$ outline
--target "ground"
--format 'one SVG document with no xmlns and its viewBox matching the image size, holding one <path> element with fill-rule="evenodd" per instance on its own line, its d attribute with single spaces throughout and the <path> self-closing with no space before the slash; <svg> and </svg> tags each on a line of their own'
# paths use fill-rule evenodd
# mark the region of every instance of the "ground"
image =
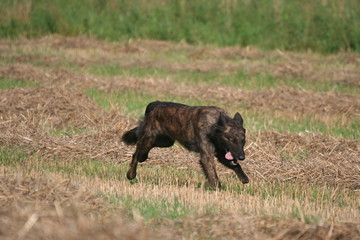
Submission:
<svg viewBox="0 0 360 240">
<path fill-rule="evenodd" d="M 255 48 L 198 46 L 157 41 L 136 40 L 125 43 L 111 43 L 83 37 L 64 37 L 54 35 L 30 40 L 0 40 L 0 180 L 1 215 L 0 236 L 6 239 L 21 238 L 32 239 L 81 239 L 88 237 L 111 239 L 121 238 L 136 239 L 272 239 L 356 239 L 360 232 L 360 152 L 359 148 L 360 128 L 360 55 L 346 52 L 326 56 L 313 53 L 298 53 L 278 51 L 263 51 Z M 233 173 L 217 164 L 224 190 L 214 191 L 209 188 L 198 164 L 198 156 L 187 151 L 179 145 L 166 149 L 153 149 L 148 161 L 140 165 L 137 180 L 129 182 L 125 176 L 134 147 L 124 145 L 120 140 L 122 134 L 135 125 L 143 113 L 148 102 L 155 100 L 175 101 L 193 105 L 218 105 L 233 115 L 238 110 L 244 118 L 247 134 L 246 159 L 241 165 L 252 181 L 243 186 Z"/>
</svg>

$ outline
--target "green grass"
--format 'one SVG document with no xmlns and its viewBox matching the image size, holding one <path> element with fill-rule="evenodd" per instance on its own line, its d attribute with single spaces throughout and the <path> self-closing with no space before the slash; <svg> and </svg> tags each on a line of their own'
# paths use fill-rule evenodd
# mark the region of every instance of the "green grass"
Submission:
<svg viewBox="0 0 360 240">
<path fill-rule="evenodd" d="M 155 101 L 157 97 L 144 94 L 139 92 L 138 94 L 134 94 L 130 91 L 107 93 L 103 91 L 99 90 L 95 88 L 91 88 L 86 91 L 86 95 L 90 97 L 100 106 L 105 109 L 109 109 L 113 106 L 118 106 L 125 107 L 128 112 L 126 112 L 132 114 L 137 113 L 134 115 L 140 116 L 142 111 L 144 113 L 144 104 L 147 102 Z"/>
<path fill-rule="evenodd" d="M 66 0 L 43 1 L 37 0 L 21 1 L 3 0 L 1 4 L 0 13 L 2 17 L 0 24 L 0 37 L 12 37 L 25 36 L 30 37 L 54 33 L 65 35 L 87 35 L 114 41 L 136 38 L 168 40 L 173 41 L 185 41 L 194 44 L 239 45 L 247 46 L 254 45 L 264 48 L 271 49 L 301 50 L 305 51 L 309 49 L 326 53 L 344 50 L 360 51 L 360 31 L 358 25 L 360 18 L 360 6 L 357 0 L 331 1 L 314 0 L 298 1 L 294 0 L 284 1 L 269 0 L 249 1 L 242 0 L 230 1 L 210 1 L 205 0 L 187 1 L 172 1 L 156 0 L 152 1 L 128 0 L 80 0 L 76 1 Z"/>
<path fill-rule="evenodd" d="M 91 66 L 83 68 L 82 70 L 86 72 L 100 76 L 123 76 L 144 77 L 162 77 L 166 76 L 172 73 L 163 69 L 152 68 L 132 67 L 124 67 L 119 64 L 111 63 L 104 63 L 102 64 L 94 64 Z"/>
<path fill-rule="evenodd" d="M 281 117 L 276 117 L 266 114 L 259 112 L 249 110 L 244 114 L 244 119 L 246 126 L 254 131 L 261 130 L 273 130 L 281 132 L 289 132 L 293 133 L 304 132 L 311 132 L 320 133 L 325 135 L 356 140 L 360 138 L 360 119 L 354 117 L 350 119 L 349 123 L 345 125 L 339 120 L 334 122 L 330 124 L 325 124 L 324 122 L 316 120 L 308 116 L 301 117 L 297 120 L 291 120 Z"/>
<path fill-rule="evenodd" d="M 3 90 L 7 90 L 17 88 L 22 88 L 37 87 L 38 85 L 34 83 L 29 82 L 21 80 L 5 78 L 0 78 L 0 91 Z"/>
<path fill-rule="evenodd" d="M 14 146 L 6 146 L 0 145 L 0 162 L 1 166 L 17 166 L 25 164 L 30 155 L 20 148 L 18 148 Z"/>
<path fill-rule="evenodd" d="M 189 206 L 182 204 L 176 197 L 172 200 L 165 199 L 161 198 L 145 199 L 133 199 L 133 196 L 129 195 L 125 196 L 104 195 L 106 200 L 111 204 L 115 206 L 122 206 L 128 209 L 128 213 L 129 217 L 134 218 L 134 214 L 140 214 L 140 216 L 144 218 L 145 221 L 153 220 L 158 219 L 156 220 L 169 219 L 174 220 L 183 218 L 193 213 L 195 209 L 193 209 Z"/>
</svg>

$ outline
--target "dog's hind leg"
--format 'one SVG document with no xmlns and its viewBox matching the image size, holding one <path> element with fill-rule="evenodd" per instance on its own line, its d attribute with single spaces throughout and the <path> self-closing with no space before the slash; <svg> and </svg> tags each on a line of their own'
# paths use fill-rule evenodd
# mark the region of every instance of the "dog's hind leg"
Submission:
<svg viewBox="0 0 360 240">
<path fill-rule="evenodd" d="M 127 177 L 130 181 L 136 177 L 136 172 L 138 163 L 146 160 L 148 156 L 149 151 L 151 150 L 154 145 L 155 139 L 154 137 L 144 136 L 142 136 L 139 140 L 137 144 L 135 152 L 132 157 L 132 160 L 130 164 L 130 168 L 127 173 Z"/>
</svg>

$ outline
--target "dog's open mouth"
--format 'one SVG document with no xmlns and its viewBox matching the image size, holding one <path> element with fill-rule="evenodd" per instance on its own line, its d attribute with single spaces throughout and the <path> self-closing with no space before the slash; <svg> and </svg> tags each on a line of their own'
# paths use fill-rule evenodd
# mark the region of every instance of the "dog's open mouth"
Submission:
<svg viewBox="0 0 360 240">
<path fill-rule="evenodd" d="M 231 153 L 230 151 L 227 151 L 225 155 L 225 159 L 230 161 L 230 164 L 234 166 L 238 165 L 237 164 L 237 160 L 235 159 L 234 158 Z"/>
<path fill-rule="evenodd" d="M 230 164 L 234 166 L 238 165 L 237 164 L 237 160 L 233 160 L 229 162 L 231 163 Z"/>
</svg>

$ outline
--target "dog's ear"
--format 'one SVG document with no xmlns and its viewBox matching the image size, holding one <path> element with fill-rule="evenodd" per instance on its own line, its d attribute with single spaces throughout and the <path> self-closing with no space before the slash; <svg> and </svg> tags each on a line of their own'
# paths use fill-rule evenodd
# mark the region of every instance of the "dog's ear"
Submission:
<svg viewBox="0 0 360 240">
<path fill-rule="evenodd" d="M 243 119 L 241 115 L 237 112 L 234 116 L 234 118 L 233 119 L 239 123 L 240 123 L 241 126 L 243 126 Z"/>
<path fill-rule="evenodd" d="M 221 113 L 217 122 L 217 126 L 220 127 L 224 127 L 226 122 L 224 121 L 226 121 L 224 115 L 222 114 Z"/>
</svg>

